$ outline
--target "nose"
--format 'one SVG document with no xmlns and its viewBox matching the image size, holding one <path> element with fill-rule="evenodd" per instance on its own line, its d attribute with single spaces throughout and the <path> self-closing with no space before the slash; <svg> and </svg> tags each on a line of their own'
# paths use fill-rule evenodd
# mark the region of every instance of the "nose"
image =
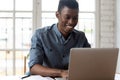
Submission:
<svg viewBox="0 0 120 80">
<path fill-rule="evenodd" d="M 69 19 L 68 23 L 71 25 L 75 25 L 77 22 L 78 21 L 72 18 L 70 19 Z"/>
<path fill-rule="evenodd" d="M 70 21 L 68 22 L 70 25 L 74 24 L 74 20 L 72 18 L 68 20 Z"/>
</svg>

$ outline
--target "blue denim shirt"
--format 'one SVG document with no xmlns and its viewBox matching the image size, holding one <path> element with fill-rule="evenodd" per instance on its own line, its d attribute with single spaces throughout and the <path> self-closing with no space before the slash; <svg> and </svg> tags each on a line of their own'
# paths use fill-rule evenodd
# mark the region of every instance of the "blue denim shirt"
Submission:
<svg viewBox="0 0 120 80">
<path fill-rule="evenodd" d="M 85 35 L 84 32 L 75 30 L 75 29 L 73 30 L 67 40 L 64 39 L 64 38 L 59 31 L 57 27 L 57 24 L 53 24 L 52 26 L 45 27 L 41 29 L 37 29 L 32 37 L 31 42 L 30 56 L 29 67 L 31 68 L 33 65 L 38 64 L 52 68 L 64 69 L 68 69 L 69 59 L 70 49 L 73 48 L 78 47 L 76 48 L 85 47 L 90 47 L 90 45 L 87 40 Z"/>
</svg>

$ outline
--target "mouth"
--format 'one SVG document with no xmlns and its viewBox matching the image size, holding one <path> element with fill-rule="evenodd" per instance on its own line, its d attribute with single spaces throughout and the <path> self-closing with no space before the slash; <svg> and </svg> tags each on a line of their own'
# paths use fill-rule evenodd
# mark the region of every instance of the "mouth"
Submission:
<svg viewBox="0 0 120 80">
<path fill-rule="evenodd" d="M 66 28 L 73 29 L 73 26 L 65 26 L 68 27 Z"/>
<path fill-rule="evenodd" d="M 73 26 L 66 25 L 66 32 L 70 32 L 75 28 Z"/>
</svg>

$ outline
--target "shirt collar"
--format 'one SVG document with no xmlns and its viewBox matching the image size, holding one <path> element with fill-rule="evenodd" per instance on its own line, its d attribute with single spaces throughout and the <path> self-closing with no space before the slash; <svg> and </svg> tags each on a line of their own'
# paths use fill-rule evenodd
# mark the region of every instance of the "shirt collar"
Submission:
<svg viewBox="0 0 120 80">
<path fill-rule="evenodd" d="M 55 32 L 57 35 L 57 36 L 62 37 L 61 33 L 60 32 L 58 29 L 57 24 L 55 24 L 53 28 Z"/>
<path fill-rule="evenodd" d="M 58 31 L 58 27 L 56 23 L 53 27 L 53 29 L 58 37 L 63 38 L 63 37 L 59 30 Z M 74 32 L 74 30 L 73 30 L 70 35 L 69 38 L 71 37 L 71 36 Z"/>
</svg>

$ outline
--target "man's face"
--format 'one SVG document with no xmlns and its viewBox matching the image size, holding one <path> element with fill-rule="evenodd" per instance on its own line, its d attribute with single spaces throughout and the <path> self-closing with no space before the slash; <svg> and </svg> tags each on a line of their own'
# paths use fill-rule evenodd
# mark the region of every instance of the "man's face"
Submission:
<svg viewBox="0 0 120 80">
<path fill-rule="evenodd" d="M 78 21 L 78 9 L 71 9 L 67 7 L 65 7 L 60 11 L 62 12 L 56 12 L 56 15 L 58 19 L 58 28 L 63 35 L 67 35 L 68 34 L 73 30 L 76 25 Z"/>
</svg>

